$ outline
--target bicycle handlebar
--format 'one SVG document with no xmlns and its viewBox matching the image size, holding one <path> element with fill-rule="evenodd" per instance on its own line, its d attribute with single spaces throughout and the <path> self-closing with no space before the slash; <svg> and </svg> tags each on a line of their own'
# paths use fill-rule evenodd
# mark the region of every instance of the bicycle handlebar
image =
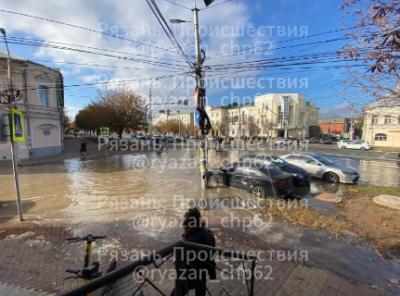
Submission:
<svg viewBox="0 0 400 296">
<path fill-rule="evenodd" d="M 105 237 L 107 236 L 95 236 L 91 234 L 89 234 L 89 235 L 81 237 L 70 237 L 66 239 L 67 241 L 72 242 L 77 242 L 81 241 L 92 242 L 96 240 L 103 239 L 107 238 Z"/>
</svg>

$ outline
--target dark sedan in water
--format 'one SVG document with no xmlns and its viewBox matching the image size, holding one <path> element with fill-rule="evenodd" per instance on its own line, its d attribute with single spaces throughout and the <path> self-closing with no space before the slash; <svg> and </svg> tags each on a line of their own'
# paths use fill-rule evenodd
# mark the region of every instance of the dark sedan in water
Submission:
<svg viewBox="0 0 400 296">
<path fill-rule="evenodd" d="M 291 164 L 285 160 L 277 156 L 273 155 L 272 156 L 268 155 L 248 155 L 240 158 L 240 161 L 258 161 L 267 163 L 271 163 L 275 165 L 280 169 L 285 172 L 291 174 L 293 178 L 293 182 L 295 186 L 306 187 L 310 185 L 311 175 L 305 170 L 295 165 Z"/>
<path fill-rule="evenodd" d="M 277 167 L 271 163 L 263 163 L 255 161 L 239 161 L 224 167 L 222 167 L 217 170 L 209 170 L 206 176 L 208 188 L 213 188 L 222 185 L 234 187 L 246 190 L 258 198 L 273 197 L 285 197 L 291 194 L 293 187 L 293 183 L 292 176 L 282 171 Z"/>
</svg>

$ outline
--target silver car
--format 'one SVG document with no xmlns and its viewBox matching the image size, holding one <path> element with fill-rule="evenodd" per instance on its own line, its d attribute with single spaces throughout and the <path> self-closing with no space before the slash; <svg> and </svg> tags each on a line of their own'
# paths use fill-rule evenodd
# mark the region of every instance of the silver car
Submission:
<svg viewBox="0 0 400 296">
<path fill-rule="evenodd" d="M 354 169 L 350 167 L 334 162 L 329 159 L 322 156 L 318 154 L 309 153 L 305 154 L 293 153 L 294 154 L 289 154 L 282 157 L 288 162 L 304 169 L 314 177 L 322 179 L 329 182 L 338 183 L 346 183 L 353 184 L 358 182 L 359 177 L 359 173 Z"/>
</svg>

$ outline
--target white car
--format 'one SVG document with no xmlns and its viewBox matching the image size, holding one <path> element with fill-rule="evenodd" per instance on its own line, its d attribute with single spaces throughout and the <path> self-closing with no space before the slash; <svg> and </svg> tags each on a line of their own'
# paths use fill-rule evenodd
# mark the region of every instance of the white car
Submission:
<svg viewBox="0 0 400 296">
<path fill-rule="evenodd" d="M 345 165 L 333 162 L 333 161 L 325 157 L 318 154 L 312 153 L 305 153 L 301 154 L 297 153 L 293 153 L 281 157 L 286 160 L 286 161 L 301 168 L 305 170 L 312 176 L 323 180 L 328 182 L 337 183 L 346 183 L 353 184 L 358 182 L 359 178 L 359 173 L 355 169 Z"/>
<path fill-rule="evenodd" d="M 289 139 L 285 139 L 281 138 L 276 140 L 272 143 L 276 146 L 289 146 L 293 144 L 293 141 Z"/>
<path fill-rule="evenodd" d="M 371 148 L 368 144 L 362 141 L 356 140 L 342 140 L 337 143 L 337 144 L 340 149 L 347 149 L 366 150 L 370 150 Z"/>
</svg>

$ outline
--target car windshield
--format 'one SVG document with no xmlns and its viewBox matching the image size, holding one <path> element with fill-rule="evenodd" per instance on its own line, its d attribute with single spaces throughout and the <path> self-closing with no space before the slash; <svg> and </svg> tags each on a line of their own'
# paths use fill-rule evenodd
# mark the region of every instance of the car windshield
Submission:
<svg viewBox="0 0 400 296">
<path fill-rule="evenodd" d="M 332 165 L 335 163 L 333 162 L 327 158 L 324 157 L 319 155 L 314 155 L 313 157 L 320 162 L 325 165 Z"/>
<path fill-rule="evenodd" d="M 272 163 L 275 165 L 280 168 L 283 168 L 289 165 L 288 164 L 286 161 L 279 157 L 273 156 L 272 159 Z"/>
</svg>

